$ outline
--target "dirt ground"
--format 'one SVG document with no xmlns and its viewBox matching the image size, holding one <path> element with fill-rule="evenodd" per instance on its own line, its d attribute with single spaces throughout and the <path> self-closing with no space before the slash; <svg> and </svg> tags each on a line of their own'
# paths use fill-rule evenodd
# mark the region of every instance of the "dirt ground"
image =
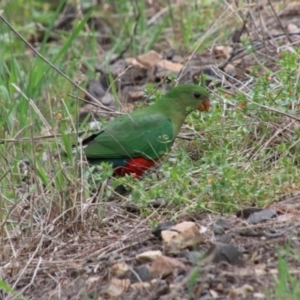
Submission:
<svg viewBox="0 0 300 300">
<path fill-rule="evenodd" d="M 243 216 L 228 215 L 221 217 L 204 214 L 200 215 L 188 215 L 182 218 L 182 222 L 187 222 L 205 230 L 201 235 L 200 240 L 184 231 L 180 234 L 185 235 L 171 252 L 167 241 L 155 236 L 147 224 L 149 220 L 162 213 L 157 209 L 149 218 L 143 219 L 138 212 L 131 213 L 118 202 L 105 203 L 105 218 L 86 225 L 86 228 L 79 228 L 66 228 L 65 224 L 56 226 L 46 225 L 43 231 L 36 229 L 36 235 L 9 238 L 14 245 L 16 259 L 11 259 L 3 268 L 6 280 L 11 284 L 15 284 L 16 290 L 33 299 L 108 299 L 112 298 L 125 299 L 205 299 L 276 299 L 276 295 L 270 294 L 276 284 L 275 277 L 278 273 L 278 254 L 284 254 L 283 247 L 292 249 L 296 253 L 300 251 L 299 237 L 300 225 L 298 216 L 299 200 L 297 196 L 270 206 L 277 213 L 264 223 L 260 218 L 257 224 L 250 224 L 246 209 Z M 298 278 L 300 264 L 297 256 L 292 255 L 286 258 L 289 272 Z M 161 260 L 156 262 L 158 258 L 148 253 L 143 261 L 136 255 L 149 251 L 161 250 Z M 161 220 L 167 226 L 162 228 L 167 231 L 171 224 L 166 224 L 167 220 Z M 195 242 L 193 247 L 185 247 L 190 241 Z M 168 257 L 175 260 L 169 262 Z"/>
</svg>

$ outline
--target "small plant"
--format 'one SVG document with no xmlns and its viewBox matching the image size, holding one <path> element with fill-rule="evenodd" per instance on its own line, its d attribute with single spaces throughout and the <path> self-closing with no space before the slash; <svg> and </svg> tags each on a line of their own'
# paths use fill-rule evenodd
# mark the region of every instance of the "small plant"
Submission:
<svg viewBox="0 0 300 300">
<path fill-rule="evenodd" d="M 288 260 L 296 260 L 297 263 L 299 263 L 299 254 L 295 253 L 290 249 L 286 248 L 281 251 L 284 255 L 278 257 L 278 261 L 277 266 L 278 273 L 277 278 L 275 278 L 276 285 L 275 290 L 275 294 L 277 299 L 299 299 L 300 295 L 300 288 L 299 279 L 297 274 L 293 275 L 293 268 L 290 268 L 289 265 Z"/>
</svg>

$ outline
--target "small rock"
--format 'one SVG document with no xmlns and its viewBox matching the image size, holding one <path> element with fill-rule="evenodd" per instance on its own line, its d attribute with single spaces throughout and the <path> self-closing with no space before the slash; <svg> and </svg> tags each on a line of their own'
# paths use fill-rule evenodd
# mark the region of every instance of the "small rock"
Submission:
<svg viewBox="0 0 300 300">
<path fill-rule="evenodd" d="M 262 211 L 256 212 L 252 214 L 248 217 L 247 222 L 250 224 L 256 224 L 264 222 L 268 220 L 277 216 L 277 211 L 273 209 L 263 209 Z"/>
<path fill-rule="evenodd" d="M 180 55 L 175 54 L 172 59 L 173 62 L 176 63 L 181 63 L 183 60 L 182 56 Z"/>
<path fill-rule="evenodd" d="M 132 283 L 139 282 L 149 281 L 153 278 L 151 274 L 151 272 L 148 265 L 144 264 L 143 265 L 133 268 L 133 270 L 131 270 L 130 278 L 130 282 Z"/>
<path fill-rule="evenodd" d="M 178 224 L 167 230 L 162 231 L 162 236 L 164 243 L 164 252 L 170 254 L 177 254 L 183 249 L 192 248 L 199 244 L 203 240 L 203 236 L 201 234 L 197 225 L 193 222 L 183 222 Z"/>
<path fill-rule="evenodd" d="M 111 274 L 114 276 L 119 277 L 119 278 L 124 276 L 130 269 L 130 268 L 127 264 L 123 263 L 118 263 L 114 264 L 111 268 Z"/>
<path fill-rule="evenodd" d="M 126 291 L 127 291 L 130 285 L 130 280 L 128 279 L 122 279 L 112 278 L 107 288 L 105 289 L 104 294 L 111 297 L 117 297 L 119 296 Z"/>
<path fill-rule="evenodd" d="M 96 79 L 92 79 L 88 84 L 87 89 L 88 93 L 94 97 L 94 98 L 99 99 L 104 96 L 106 92 L 104 87 L 102 85 L 100 81 Z M 86 95 L 86 99 L 92 101 L 89 96 Z"/>
<path fill-rule="evenodd" d="M 146 66 L 150 67 L 154 67 L 161 59 L 162 61 L 162 55 L 153 50 L 151 50 L 145 54 L 139 55 L 137 59 L 139 63 L 141 63 Z"/>
<path fill-rule="evenodd" d="M 250 215 L 256 212 L 258 212 L 262 210 L 261 208 L 255 207 L 248 207 L 250 208 L 246 208 L 241 210 L 236 213 L 236 216 L 239 218 L 247 219 Z"/>
<path fill-rule="evenodd" d="M 230 229 L 231 227 L 231 226 L 225 219 L 221 218 L 220 217 L 211 227 L 212 231 L 217 235 L 222 235 L 226 232 L 225 231 Z"/>
<path fill-rule="evenodd" d="M 218 242 L 227 244 L 231 243 L 233 235 L 232 233 L 228 233 L 230 234 L 225 234 L 221 236 L 218 238 Z"/>
<path fill-rule="evenodd" d="M 203 255 L 204 254 L 200 254 L 202 253 L 198 251 L 191 251 L 185 250 L 181 252 L 181 255 L 185 257 L 192 265 L 196 265 L 200 262 Z"/>
<path fill-rule="evenodd" d="M 171 72 L 178 73 L 183 69 L 183 65 L 179 63 L 175 63 L 167 60 L 162 60 L 157 63 L 157 66 L 161 68 L 166 69 Z"/>
<path fill-rule="evenodd" d="M 211 228 L 214 234 L 217 235 L 221 235 L 225 234 L 225 229 L 222 227 L 215 224 L 213 224 Z"/>
<path fill-rule="evenodd" d="M 174 223 L 170 221 L 166 221 L 166 222 L 159 223 L 152 231 L 152 234 L 156 237 L 160 239 L 162 239 L 161 233 L 162 231 L 170 229 L 174 224 Z"/>
<path fill-rule="evenodd" d="M 233 245 L 231 244 L 217 243 L 211 246 L 207 251 L 205 255 L 205 260 L 215 262 L 213 263 L 218 263 L 224 261 L 230 264 L 235 265 L 241 263 L 243 256 L 242 252 L 241 252 Z"/>
<path fill-rule="evenodd" d="M 216 287 L 216 290 L 220 292 L 224 292 L 224 287 L 222 283 L 218 283 Z"/>
<path fill-rule="evenodd" d="M 108 93 L 106 93 L 101 99 L 102 104 L 107 106 L 113 103 L 114 101 L 114 96 L 113 98 L 112 94 Z"/>
<path fill-rule="evenodd" d="M 137 255 L 136 254 L 136 259 L 141 262 L 145 263 L 154 261 L 158 256 L 162 256 L 162 252 L 159 250 L 149 250 L 151 251 L 146 251 Z"/>
<path fill-rule="evenodd" d="M 184 264 L 178 260 L 177 259 L 165 256 L 158 256 L 151 265 L 150 268 L 150 273 L 151 273 L 153 277 L 157 278 L 158 277 L 164 277 L 170 275 L 173 271 L 177 269 L 181 270 L 185 270 L 186 268 Z"/>
</svg>

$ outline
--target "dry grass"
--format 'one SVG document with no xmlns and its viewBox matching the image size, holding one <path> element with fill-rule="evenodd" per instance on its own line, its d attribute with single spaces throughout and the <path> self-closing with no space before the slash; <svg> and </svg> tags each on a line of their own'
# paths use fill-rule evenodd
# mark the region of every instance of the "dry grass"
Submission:
<svg viewBox="0 0 300 300">
<path fill-rule="evenodd" d="M 110 278 L 110 266 L 118 261 L 134 263 L 136 253 L 148 249 L 161 248 L 161 243 L 152 237 L 150 225 L 178 216 L 182 219 L 195 218 L 190 212 L 191 206 L 176 206 L 171 203 L 158 208 L 140 208 L 138 204 L 130 202 L 129 198 L 115 194 L 106 177 L 102 185 L 95 189 L 96 184 L 92 182 L 81 171 L 81 177 L 77 177 L 78 169 L 88 170 L 83 158 L 79 163 L 71 159 L 71 170 L 66 168 L 61 157 L 53 158 L 53 147 L 57 153 L 68 145 L 61 142 L 59 132 L 55 132 L 41 112 L 31 102 L 31 106 L 39 115 L 40 122 L 49 130 L 47 136 L 38 137 L 34 134 L 30 134 L 32 149 L 28 152 L 33 160 L 33 165 L 15 162 L 21 158 L 19 146 L 22 139 L 23 130 L 12 138 L 2 138 L 2 161 L 0 183 L 6 181 L 0 192 L 1 216 L 1 278 L 18 293 L 9 295 L 2 292 L 2 299 L 18 299 L 21 295 L 35 299 L 93 299 L 102 293 Z M 299 159 L 297 153 L 298 139 L 291 141 L 299 127 L 297 112 L 300 106 L 297 97 L 288 111 L 279 109 L 277 105 L 272 106 L 270 101 L 260 101 L 253 91 L 257 85 L 256 77 L 248 75 L 255 69 L 257 78 L 270 76 L 265 78 L 273 87 L 273 94 L 279 94 L 284 90 L 284 85 L 277 76 L 282 67 L 277 62 L 283 50 L 294 54 L 299 43 L 299 32 L 289 33 L 289 24 L 300 25 L 298 20 L 300 12 L 293 18 L 283 1 L 265 1 L 260 4 L 244 4 L 240 8 L 233 3 L 225 2 L 224 10 L 205 32 L 193 52 L 186 57 L 184 70 L 179 76 L 179 81 L 188 82 L 201 73 L 209 73 L 217 83 L 218 89 L 211 86 L 215 105 L 221 108 L 219 118 L 210 122 L 220 124 L 203 131 L 201 137 L 205 141 L 221 140 L 222 135 L 214 136 L 214 130 L 220 131 L 220 127 L 231 129 L 247 127 L 247 132 L 240 140 L 235 152 L 248 157 L 237 167 L 251 171 L 254 162 L 260 165 L 260 170 L 272 173 L 286 157 L 292 157 L 297 167 Z M 204 39 L 210 38 L 228 26 L 234 26 L 238 29 L 227 44 L 231 47 L 229 57 L 216 58 L 212 51 L 217 41 L 211 40 L 211 48 L 200 53 L 196 53 Z M 193 141 L 198 138 L 198 131 L 187 124 L 181 138 Z M 47 158 L 42 166 L 33 158 L 41 146 Z M 169 7 L 167 6 L 154 12 L 149 21 L 154 23 Z M 289 188 L 289 183 L 283 183 L 283 196 L 286 191 L 293 192 L 299 188 L 296 184 Z M 242 114 L 247 123 L 239 125 L 235 121 L 234 114 Z M 202 168 L 190 170 L 191 178 L 195 181 Z M 188 144 L 187 149 L 191 152 L 205 153 L 206 149 L 196 149 Z M 54 137 L 54 146 L 45 147 L 45 142 Z M 282 151 L 276 147 L 284 142 L 288 146 Z M 77 88 L 82 89 L 73 79 L 66 77 Z M 172 31 L 178 34 L 174 19 Z M 216 212 L 208 203 L 206 210 Z M 181 6 L 175 0 L 173 10 Z M 23 131 L 32 130 L 32 124 Z M 257 113 L 257 110 L 264 111 L 265 115 Z M 18 168 L 11 168 L 13 162 Z M 168 36 L 164 34 L 164 39 L 168 41 Z M 224 92 L 219 92 L 220 85 Z M 246 108 L 239 104 L 246 103 Z M 148 292 L 142 296 L 147 298 Z M 35 49 L 36 55 L 41 56 Z M 234 98 L 238 93 L 239 99 Z M 180 141 L 176 146 L 180 147 Z"/>
</svg>

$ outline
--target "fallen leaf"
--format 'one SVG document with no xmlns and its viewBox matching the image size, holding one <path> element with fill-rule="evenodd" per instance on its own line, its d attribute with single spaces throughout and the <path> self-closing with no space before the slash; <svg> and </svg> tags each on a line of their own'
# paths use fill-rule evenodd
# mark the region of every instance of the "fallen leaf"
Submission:
<svg viewBox="0 0 300 300">
<path fill-rule="evenodd" d="M 151 265 L 150 267 L 150 271 L 153 277 L 164 277 L 170 275 L 173 271 L 177 269 L 184 270 L 186 269 L 185 265 L 177 259 L 165 256 L 158 256 Z"/>
<path fill-rule="evenodd" d="M 146 251 L 137 255 L 136 254 L 136 259 L 141 262 L 150 262 L 155 260 L 158 256 L 162 256 L 162 252 L 159 250 L 148 250 L 150 251 Z"/>
<path fill-rule="evenodd" d="M 131 289 L 135 290 L 148 289 L 149 289 L 151 285 L 150 284 L 149 282 L 137 282 L 132 284 L 131 285 Z"/>
<path fill-rule="evenodd" d="M 137 67 L 143 68 L 146 66 L 141 63 L 135 58 L 127 58 L 125 59 L 126 65 L 131 66 L 129 65 L 135 66 L 139 66 Z"/>
<path fill-rule="evenodd" d="M 111 297 L 117 297 L 121 295 L 126 291 L 127 291 L 130 285 L 130 280 L 128 279 L 122 279 L 112 278 L 107 288 L 105 289 L 104 294 Z"/>
<path fill-rule="evenodd" d="M 151 67 L 150 68 L 155 66 L 161 59 L 162 61 L 162 55 L 161 55 L 157 52 L 153 50 L 150 51 L 144 54 L 140 55 L 137 57 L 137 61 L 145 66 Z"/>
<path fill-rule="evenodd" d="M 121 277 L 125 275 L 130 269 L 130 267 L 125 263 L 118 263 L 114 264 L 111 268 L 111 272 L 112 276 Z"/>
<path fill-rule="evenodd" d="M 179 73 L 182 70 L 183 66 L 182 64 L 176 63 L 166 60 L 162 60 L 157 63 L 157 66 L 168 70 L 171 72 Z"/>
</svg>

